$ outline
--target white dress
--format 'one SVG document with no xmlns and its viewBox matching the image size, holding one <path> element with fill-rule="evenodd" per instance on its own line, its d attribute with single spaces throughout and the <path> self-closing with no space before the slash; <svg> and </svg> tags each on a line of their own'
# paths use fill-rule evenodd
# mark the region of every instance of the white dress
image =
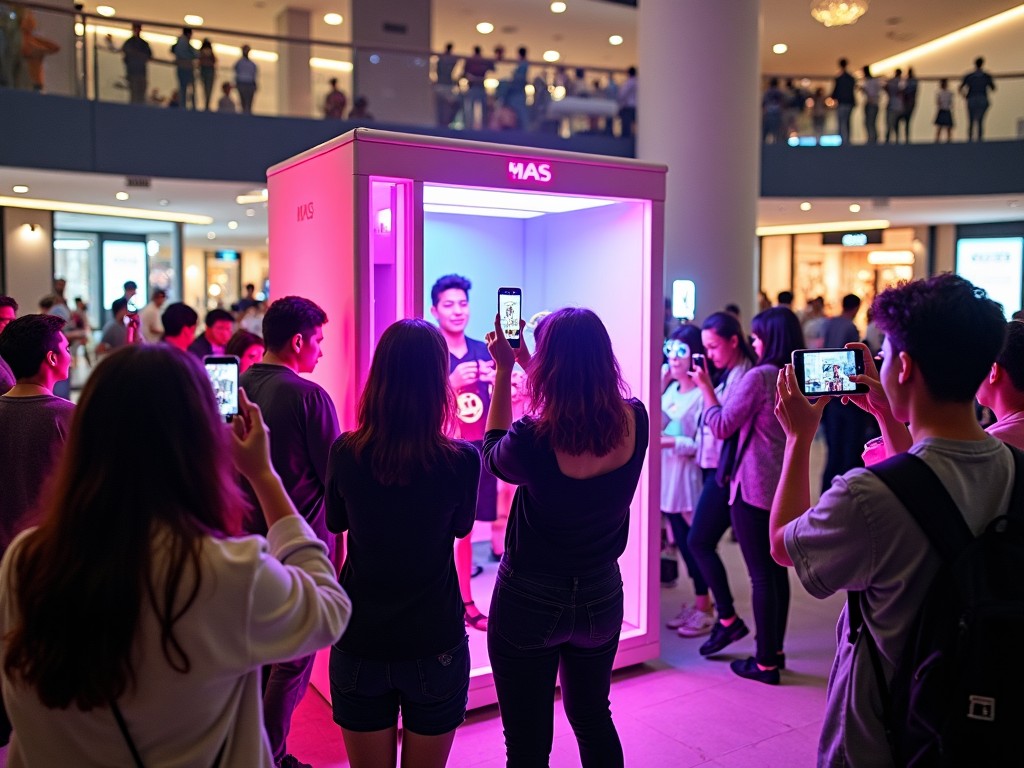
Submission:
<svg viewBox="0 0 1024 768">
<path fill-rule="evenodd" d="M 696 437 L 703 400 L 700 390 L 695 387 L 687 392 L 680 391 L 678 382 L 673 381 L 663 395 L 661 404 L 664 424 L 663 434 L 675 438 L 675 446 L 662 448 L 661 511 L 666 512 L 682 513 L 689 523 L 692 519 L 692 515 L 702 489 L 702 472 L 697 460 L 697 442 Z"/>
</svg>

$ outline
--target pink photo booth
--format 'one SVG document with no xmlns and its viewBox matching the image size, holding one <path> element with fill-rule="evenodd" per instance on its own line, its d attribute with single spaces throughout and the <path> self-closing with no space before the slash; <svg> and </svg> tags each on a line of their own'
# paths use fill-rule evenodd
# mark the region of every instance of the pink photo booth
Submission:
<svg viewBox="0 0 1024 768">
<path fill-rule="evenodd" d="M 523 291 L 523 317 L 528 319 L 566 305 L 590 307 L 605 321 L 630 392 L 644 401 L 657 424 L 664 308 L 662 304 L 665 167 L 630 160 L 387 132 L 359 128 L 268 169 L 270 282 L 273 297 L 298 294 L 316 301 L 328 314 L 322 358 L 312 378 L 326 388 L 337 406 L 343 430 L 354 428 L 357 403 L 377 341 L 388 324 L 405 317 L 430 317 L 430 287 L 439 276 L 456 272 L 471 279 L 469 337 L 481 339 L 493 325 L 498 286 L 520 286 Z M 645 469 L 632 505 L 628 546 L 620 561 L 625 593 L 625 616 L 615 668 L 655 659 L 659 654 L 660 439 L 655 429 Z M 484 633 L 469 629 L 473 662 L 470 708 L 495 702 Z M 486 614 L 494 568 L 473 581 L 474 599 Z M 326 652 L 318 657 L 313 683 L 329 699 Z M 533 346 L 529 327 L 525 342 Z"/>
</svg>

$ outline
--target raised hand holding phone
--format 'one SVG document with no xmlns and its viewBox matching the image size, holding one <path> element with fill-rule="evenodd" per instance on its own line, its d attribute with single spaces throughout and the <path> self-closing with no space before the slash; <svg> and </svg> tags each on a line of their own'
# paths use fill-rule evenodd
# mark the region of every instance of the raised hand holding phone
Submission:
<svg viewBox="0 0 1024 768">
<path fill-rule="evenodd" d="M 521 319 L 522 289 L 515 287 L 499 287 L 498 292 L 498 312 L 500 320 L 500 330 L 508 341 L 510 346 L 515 349 L 521 345 L 521 333 L 523 325 Z"/>
</svg>

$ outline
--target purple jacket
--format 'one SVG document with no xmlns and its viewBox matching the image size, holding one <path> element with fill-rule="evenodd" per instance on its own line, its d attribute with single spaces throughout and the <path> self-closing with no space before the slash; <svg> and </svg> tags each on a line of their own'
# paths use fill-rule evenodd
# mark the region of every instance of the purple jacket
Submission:
<svg viewBox="0 0 1024 768">
<path fill-rule="evenodd" d="M 758 365 L 748 371 L 739 382 L 725 405 L 706 409 L 703 416 L 704 422 L 716 437 L 725 438 L 740 429 L 739 444 L 741 452 L 738 471 L 734 472 L 730 493 L 730 503 L 734 502 L 739 494 L 750 505 L 764 509 L 770 509 L 781 474 L 785 435 L 774 413 L 778 368 L 773 365 Z"/>
</svg>

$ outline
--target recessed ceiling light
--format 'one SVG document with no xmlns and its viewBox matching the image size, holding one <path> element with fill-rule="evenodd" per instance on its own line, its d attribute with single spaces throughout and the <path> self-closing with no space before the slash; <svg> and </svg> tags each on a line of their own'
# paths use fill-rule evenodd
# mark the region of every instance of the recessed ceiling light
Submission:
<svg viewBox="0 0 1024 768">
<path fill-rule="evenodd" d="M 555 1 L 557 2 L 552 2 L 550 6 L 551 12 L 558 14 L 566 12 L 567 6 L 565 2 Z"/>
<path fill-rule="evenodd" d="M 552 62 L 557 62 L 561 57 L 560 52 L 553 50 L 549 50 L 544 52 L 542 57 L 544 61 L 551 63 Z"/>
<path fill-rule="evenodd" d="M 115 194 L 115 198 L 120 201 L 125 201 L 129 199 L 129 193 L 122 191 L 120 191 Z"/>
<path fill-rule="evenodd" d="M 799 207 L 801 211 L 809 211 L 813 208 L 812 207 L 811 203 L 806 201 L 801 203 Z"/>
<path fill-rule="evenodd" d="M 157 202 L 160 206 L 165 207 L 169 205 L 170 201 L 167 199 L 161 199 Z"/>
<path fill-rule="evenodd" d="M 849 211 L 852 213 L 857 213 L 861 211 L 861 206 L 858 204 L 854 203 L 849 206 Z"/>
<path fill-rule="evenodd" d="M 323 19 L 326 24 L 333 26 L 337 26 L 342 24 L 344 19 L 342 15 L 337 13 L 332 12 L 324 15 Z"/>
<path fill-rule="evenodd" d="M 108 5 L 101 5 L 96 7 L 96 13 L 102 16 L 107 17 L 112 17 L 116 14 L 116 10 L 112 7 Z"/>
<path fill-rule="evenodd" d="M 256 214 L 256 210 L 251 208 L 246 210 L 246 216 L 249 217 L 254 217 Z"/>
<path fill-rule="evenodd" d="M 772 49 L 773 53 L 780 55 L 785 54 L 788 50 L 788 46 L 782 42 L 777 44 L 773 45 Z"/>
<path fill-rule="evenodd" d="M 481 22 L 476 25 L 477 31 L 482 34 L 491 34 L 494 30 L 494 25 L 489 22 Z"/>
<path fill-rule="evenodd" d="M 207 233 L 207 239 L 212 240 L 216 239 L 216 233 L 212 231 L 211 231 Z"/>
<path fill-rule="evenodd" d="M 614 46 L 622 45 L 624 41 L 623 37 L 620 35 L 613 35 L 608 38 L 609 43 Z"/>
<path fill-rule="evenodd" d="M 227 225 L 230 230 L 237 230 L 239 225 L 237 221 L 232 220 L 227 223 Z"/>
<path fill-rule="evenodd" d="M 184 21 L 186 25 L 193 26 L 200 26 L 204 24 L 204 18 L 201 16 L 193 14 L 188 14 L 184 16 Z"/>
<path fill-rule="evenodd" d="M 25 185 L 15 185 L 11 188 L 13 192 L 19 194 L 24 194 L 29 191 L 29 187 Z"/>
</svg>

